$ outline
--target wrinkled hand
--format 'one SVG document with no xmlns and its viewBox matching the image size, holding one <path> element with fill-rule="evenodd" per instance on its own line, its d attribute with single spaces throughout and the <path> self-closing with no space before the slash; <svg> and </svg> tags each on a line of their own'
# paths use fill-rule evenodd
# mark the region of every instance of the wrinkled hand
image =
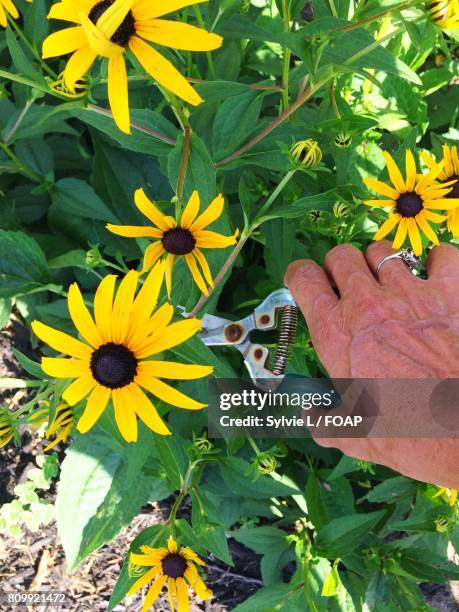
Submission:
<svg viewBox="0 0 459 612">
<path fill-rule="evenodd" d="M 443 244 L 429 252 L 427 267 L 428 279 L 424 280 L 413 276 L 401 260 L 390 260 L 376 273 L 377 266 L 385 256 L 395 253 L 388 241 L 371 244 L 365 255 L 352 245 L 341 245 L 331 250 L 325 258 L 325 270 L 309 259 L 297 261 L 289 265 L 285 280 L 306 319 L 314 346 L 323 365 L 332 378 L 429 378 L 434 379 L 459 378 L 459 250 L 451 245 Z M 392 438 L 322 439 L 316 441 L 325 446 L 336 446 L 349 455 L 384 464 L 410 477 L 452 488 L 459 488 L 459 438 Z"/>
</svg>

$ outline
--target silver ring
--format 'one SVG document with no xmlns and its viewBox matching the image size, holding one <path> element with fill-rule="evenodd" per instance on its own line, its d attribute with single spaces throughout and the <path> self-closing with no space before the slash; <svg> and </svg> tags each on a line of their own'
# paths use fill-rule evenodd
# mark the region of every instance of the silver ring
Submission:
<svg viewBox="0 0 459 612">
<path fill-rule="evenodd" d="M 385 262 L 394 259 L 400 259 L 410 270 L 413 274 L 417 273 L 415 271 L 420 261 L 420 257 L 416 256 L 411 249 L 402 249 L 402 250 L 392 255 L 384 257 L 381 262 L 377 265 L 376 273 L 378 273 Z"/>
</svg>

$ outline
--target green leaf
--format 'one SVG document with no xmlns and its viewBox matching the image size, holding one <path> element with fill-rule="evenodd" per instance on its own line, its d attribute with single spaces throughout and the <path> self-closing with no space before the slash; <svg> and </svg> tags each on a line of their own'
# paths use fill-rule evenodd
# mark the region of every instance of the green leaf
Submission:
<svg viewBox="0 0 459 612">
<path fill-rule="evenodd" d="M 274 497 L 297 495 L 299 490 L 276 481 L 268 476 L 262 475 L 255 481 L 251 482 L 247 476 L 250 472 L 250 464 L 242 459 L 234 457 L 229 457 L 224 459 L 221 465 L 221 473 L 224 480 L 229 489 L 237 495 L 250 498 L 259 499 Z"/>
<path fill-rule="evenodd" d="M 8 323 L 11 314 L 12 306 L 12 300 L 8 299 L 0 299 L 0 330 L 2 330 Z"/>
<path fill-rule="evenodd" d="M 155 445 L 162 467 L 166 472 L 168 481 L 172 487 L 176 490 L 180 489 L 186 472 L 188 461 L 185 452 L 176 435 L 172 436 L 164 436 L 156 435 L 154 439 Z"/>
<path fill-rule="evenodd" d="M 267 525 L 265 526 L 252 528 L 244 527 L 230 533 L 232 537 L 249 548 L 260 554 L 268 554 L 287 549 L 289 544 L 286 533 L 277 527 Z"/>
<path fill-rule="evenodd" d="M 47 375 L 43 371 L 39 363 L 37 363 L 32 360 L 17 349 L 13 348 L 13 352 L 21 367 L 29 374 L 39 379 L 47 378 Z"/>
<path fill-rule="evenodd" d="M 170 495 L 170 490 L 159 475 L 149 474 L 142 469 L 152 462 L 151 443 L 152 434 L 142 426 L 139 429 L 139 439 L 137 444 L 126 444 L 118 447 L 110 437 L 101 434 L 96 430 L 77 438 L 73 445 L 68 449 L 62 466 L 56 501 L 56 516 L 59 535 L 63 545 L 69 570 L 73 570 L 92 552 L 101 546 L 113 540 L 124 526 L 128 525 L 144 504 L 148 501 L 160 500 Z"/>
<path fill-rule="evenodd" d="M 341 517 L 333 520 L 318 530 L 318 534 L 314 546 L 316 553 L 320 556 L 328 558 L 335 558 L 340 557 L 353 551 L 366 537 L 385 514 L 385 510 L 363 514 L 356 514 Z"/>
<path fill-rule="evenodd" d="M 44 80 L 42 75 L 34 66 L 21 45 L 16 38 L 13 28 L 7 26 L 6 31 L 6 38 L 11 57 L 16 68 L 21 75 L 30 79 L 39 84 L 43 84 Z"/>
<path fill-rule="evenodd" d="M 173 142 L 163 142 L 156 137 L 155 132 L 160 134 L 170 141 L 175 141 L 179 133 L 178 129 L 162 115 L 149 109 L 131 111 L 131 128 L 132 132 L 129 136 L 119 130 L 112 117 L 104 115 L 89 109 L 80 109 L 74 115 L 87 124 L 95 128 L 118 143 L 124 149 L 153 156 L 163 156 L 168 155 L 174 145 Z"/>
<path fill-rule="evenodd" d="M 119 223 L 120 221 L 104 203 L 96 193 L 93 187 L 84 181 L 74 178 L 65 178 L 58 181 L 52 194 L 53 204 L 67 210 L 67 213 L 91 219 L 97 219 L 109 223 Z"/>
<path fill-rule="evenodd" d="M 38 291 L 45 290 L 51 279 L 45 257 L 43 252 L 35 240 L 22 232 L 15 232 L 0 230 L 0 298 L 8 298 Z"/>
<path fill-rule="evenodd" d="M 397 476 L 399 477 L 390 478 L 377 485 L 363 497 L 359 501 L 367 500 L 374 503 L 395 503 L 404 497 L 413 496 L 416 492 L 417 486 L 415 482 L 402 476 Z"/>
<path fill-rule="evenodd" d="M 199 537 L 203 544 L 207 547 L 209 551 L 226 564 L 232 566 L 234 565 L 229 549 L 225 530 L 223 527 L 216 525 L 208 525 L 199 533 Z"/>
<path fill-rule="evenodd" d="M 277 610 L 282 610 L 282 604 L 294 588 L 288 584 L 280 583 L 267 587 L 263 587 L 241 604 L 237 605 L 232 612 L 273 612 Z"/>
</svg>

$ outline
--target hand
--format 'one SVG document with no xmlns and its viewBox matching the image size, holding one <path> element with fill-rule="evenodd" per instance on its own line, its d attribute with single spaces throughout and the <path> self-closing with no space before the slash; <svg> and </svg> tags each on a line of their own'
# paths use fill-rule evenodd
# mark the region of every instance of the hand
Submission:
<svg viewBox="0 0 459 612">
<path fill-rule="evenodd" d="M 389 260 L 376 275 L 376 268 L 383 258 L 394 253 L 389 242 L 381 241 L 371 245 L 364 256 L 358 249 L 350 245 L 341 245 L 331 250 L 325 258 L 325 271 L 311 260 L 300 260 L 290 265 L 285 276 L 285 282 L 305 316 L 314 346 L 323 365 L 332 378 L 427 378 L 438 379 L 459 377 L 459 250 L 450 245 L 443 244 L 429 252 L 427 265 L 428 279 L 423 280 L 413 275 L 401 260 Z M 459 489 L 459 440 L 431 438 L 401 438 L 321 439 L 316 441 L 325 446 L 336 446 L 349 455 L 384 464 L 410 477 Z"/>
</svg>

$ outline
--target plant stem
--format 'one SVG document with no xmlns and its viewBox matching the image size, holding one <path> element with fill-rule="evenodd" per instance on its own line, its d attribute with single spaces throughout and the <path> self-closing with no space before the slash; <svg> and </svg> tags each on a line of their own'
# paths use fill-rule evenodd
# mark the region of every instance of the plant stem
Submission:
<svg viewBox="0 0 459 612">
<path fill-rule="evenodd" d="M 349 31 L 360 28 L 368 24 L 378 20 L 383 17 L 393 12 L 399 12 L 403 10 L 407 9 L 419 3 L 420 0 L 409 0 L 381 11 L 380 12 L 354 23 L 344 25 L 334 29 L 330 32 L 342 32 Z"/>
<path fill-rule="evenodd" d="M 291 55 L 291 51 L 288 47 L 284 47 L 282 82 L 282 111 L 285 111 L 289 105 L 289 76 Z M 282 0 L 282 8 L 284 28 L 285 33 L 290 33 L 290 19 L 289 0 Z"/>
<path fill-rule="evenodd" d="M 338 119 L 341 119 L 341 114 L 338 107 L 336 98 L 335 87 L 335 79 L 333 79 L 330 84 L 330 98 L 332 106 L 333 109 L 335 114 Z"/>
<path fill-rule="evenodd" d="M 338 18 L 338 13 L 335 5 L 334 0 L 329 0 L 329 3 L 330 9 L 332 13 L 333 17 Z"/>
<path fill-rule="evenodd" d="M 226 261 L 220 269 L 214 280 L 214 285 L 210 288 L 208 296 L 202 295 L 198 302 L 190 313 L 187 318 L 194 318 L 208 300 L 212 295 L 216 288 L 220 283 L 225 275 L 236 259 L 250 235 L 252 231 L 248 230 L 247 233 L 243 232 L 238 242 Z"/>
<path fill-rule="evenodd" d="M 184 136 L 182 153 L 177 184 L 176 192 L 178 203 L 179 210 L 176 210 L 177 215 L 179 214 L 182 206 L 183 191 L 184 183 L 188 166 L 190 154 L 191 134 L 191 129 L 188 127 L 184 127 Z"/>
<path fill-rule="evenodd" d="M 4 142 L 0 142 L 0 149 L 14 162 L 18 169 L 20 173 L 26 176 L 33 181 L 42 184 L 44 179 L 40 176 L 34 172 L 29 168 L 19 159 L 8 145 Z"/>
<path fill-rule="evenodd" d="M 209 73 L 211 80 L 215 81 L 217 78 L 212 56 L 210 51 L 206 51 L 206 56 L 208 64 Z M 193 9 L 197 20 L 201 28 L 206 30 L 207 29 L 199 7 L 199 6 L 193 4 Z"/>
<path fill-rule="evenodd" d="M 34 102 L 34 98 L 30 98 L 32 99 L 28 100 L 18 117 L 16 121 L 8 133 L 5 137 L 3 142 L 6 146 L 12 138 L 22 122 L 24 118 Z"/>
<path fill-rule="evenodd" d="M 238 158 L 252 148 L 281 124 L 295 112 L 327 82 L 333 75 L 331 74 L 315 84 L 310 86 L 288 108 L 248 142 L 235 152 L 214 165 L 218 168 Z"/>
<path fill-rule="evenodd" d="M 251 231 L 259 227 L 263 221 L 263 217 L 269 209 L 278 196 L 297 171 L 296 168 L 287 173 L 279 183 L 272 193 L 261 208 L 256 216 L 254 221 L 251 227 Z"/>
</svg>

